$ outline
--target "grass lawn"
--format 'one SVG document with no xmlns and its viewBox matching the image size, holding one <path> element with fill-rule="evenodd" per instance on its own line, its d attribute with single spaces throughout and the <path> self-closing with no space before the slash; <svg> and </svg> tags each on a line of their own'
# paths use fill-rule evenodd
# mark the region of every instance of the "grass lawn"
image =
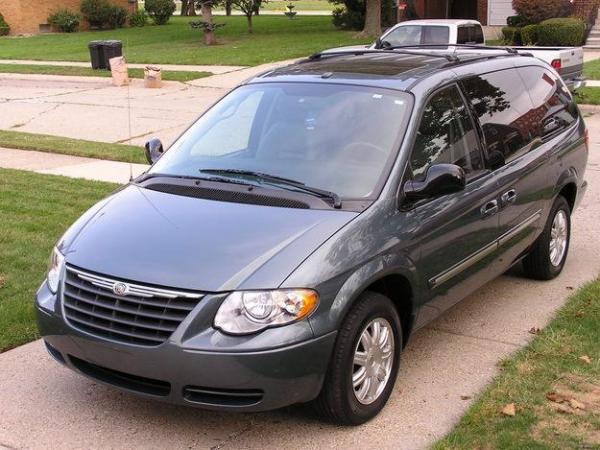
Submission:
<svg viewBox="0 0 600 450">
<path fill-rule="evenodd" d="M 94 31 L 66 34 L 50 34 L 27 37 L 0 37 L 0 59 L 23 59 L 67 61 L 89 61 L 88 41 L 100 39 L 117 39 L 123 42 L 125 55 L 130 63 L 241 65 L 254 65 L 305 56 L 317 51 L 336 46 L 359 44 L 368 41 L 353 39 L 354 32 L 337 30 L 331 23 L 331 16 L 305 16 L 290 20 L 283 16 L 255 16 L 253 35 L 247 32 L 246 18 L 238 16 L 216 17 L 215 22 L 227 24 L 217 31 L 218 45 L 208 47 L 202 44 L 202 33 L 189 27 L 188 23 L 195 18 L 175 17 L 165 26 L 148 26 L 140 28 L 125 28 L 116 30 Z"/>
<path fill-rule="evenodd" d="M 0 352 L 28 342 L 38 337 L 34 318 L 33 295 L 45 277 L 47 262 L 52 247 L 69 225 L 89 207 L 115 189 L 117 185 L 20 171 L 0 169 L 0 262 Z"/>
<path fill-rule="evenodd" d="M 600 80 L 600 59 L 595 59 L 584 63 L 583 75 L 589 79 Z"/>
<path fill-rule="evenodd" d="M 577 90 L 574 96 L 575 99 L 578 104 L 585 104 L 596 105 L 600 104 L 600 87 L 585 87 Z"/>
<path fill-rule="evenodd" d="M 0 64 L 0 73 L 36 74 L 55 75 L 89 76 L 104 77 L 111 77 L 110 71 L 104 70 L 96 70 L 86 67 L 55 66 L 51 65 L 5 64 Z M 184 82 L 206 77 L 213 74 L 206 72 L 169 71 L 162 71 L 162 79 L 166 81 L 177 81 Z M 144 79 L 144 69 L 139 69 L 129 68 L 129 78 Z"/>
<path fill-rule="evenodd" d="M 600 281 L 595 281 L 573 295 L 551 323 L 535 337 L 532 343 L 501 364 L 501 373 L 475 403 L 452 432 L 433 447 L 437 450 L 448 449 L 529 449 L 596 449 L 600 447 Z M 511 416 L 502 411 L 513 403 L 515 407 L 515 415 Z"/>
<path fill-rule="evenodd" d="M 136 163 L 147 163 L 144 155 L 144 151 L 141 147 L 119 144 L 114 144 L 59 137 L 47 135 L 22 132 L 0 130 L 0 147 L 28 150 L 35 150 L 44 152 L 65 154 L 78 156 Z"/>
</svg>

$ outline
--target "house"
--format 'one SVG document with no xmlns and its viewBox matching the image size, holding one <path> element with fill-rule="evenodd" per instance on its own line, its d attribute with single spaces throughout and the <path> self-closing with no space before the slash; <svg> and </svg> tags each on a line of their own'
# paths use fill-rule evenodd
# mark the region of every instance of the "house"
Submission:
<svg viewBox="0 0 600 450">
<path fill-rule="evenodd" d="M 497 26 L 502 26 L 506 25 L 506 20 L 508 16 L 515 15 L 512 5 L 512 0 L 413 0 L 414 8 L 416 15 L 420 18 L 429 19 L 427 18 L 443 19 L 447 18 L 454 19 L 474 19 L 479 21 L 482 25 Z"/>
<path fill-rule="evenodd" d="M 14 35 L 23 34 L 29 34 L 52 31 L 50 27 L 47 23 L 47 19 L 50 14 L 56 10 L 66 8 L 79 13 L 81 0 L 0 0 L 0 12 L 10 27 L 10 34 Z M 114 4 L 120 5 L 130 11 L 135 11 L 137 7 L 137 0 L 109 0 Z M 85 29 L 88 25 L 82 22 L 82 28 Z"/>
</svg>

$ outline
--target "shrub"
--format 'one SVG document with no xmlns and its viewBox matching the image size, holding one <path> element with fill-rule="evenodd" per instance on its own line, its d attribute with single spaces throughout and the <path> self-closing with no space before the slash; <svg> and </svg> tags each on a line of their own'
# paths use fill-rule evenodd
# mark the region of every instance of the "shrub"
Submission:
<svg viewBox="0 0 600 450">
<path fill-rule="evenodd" d="M 332 21 L 334 26 L 342 29 L 357 30 L 361 30 L 364 26 L 366 7 L 365 0 L 330 0 L 333 4 L 337 5 L 333 11 Z M 382 27 L 388 27 L 396 24 L 396 8 L 393 0 L 381 0 L 381 23 Z"/>
<path fill-rule="evenodd" d="M 145 9 L 156 25 L 163 25 L 167 23 L 174 12 L 176 8 L 175 2 L 172 0 L 145 0 Z"/>
<path fill-rule="evenodd" d="M 10 31 L 10 27 L 9 26 L 5 20 L 1 13 L 0 14 L 0 36 L 4 36 L 8 35 Z"/>
<path fill-rule="evenodd" d="M 586 26 L 582 20 L 573 18 L 553 18 L 542 22 L 538 25 L 537 30 L 538 45 L 547 46 L 577 46 L 582 45 L 584 38 Z"/>
<path fill-rule="evenodd" d="M 508 16 L 507 19 L 507 25 L 511 27 L 521 27 L 527 24 L 526 20 L 523 16 L 519 15 L 516 15 L 512 16 Z"/>
<path fill-rule="evenodd" d="M 102 28 L 108 23 L 111 12 L 111 6 L 107 0 L 82 0 L 80 8 L 81 12 L 92 28 L 93 27 Z"/>
<path fill-rule="evenodd" d="M 507 45 L 521 45 L 520 28 L 507 26 L 502 28 L 503 43 Z"/>
<path fill-rule="evenodd" d="M 60 31 L 63 32 L 69 33 L 77 31 L 79 27 L 81 18 L 80 14 L 74 12 L 67 9 L 59 9 L 50 15 L 47 19 L 48 23 Z"/>
<path fill-rule="evenodd" d="M 521 16 L 525 19 L 526 23 L 531 24 L 535 24 L 550 18 L 565 17 L 569 16 L 573 11 L 573 6 L 569 0 L 512 0 L 513 9 Z"/>
<path fill-rule="evenodd" d="M 115 5 L 110 5 L 107 14 L 107 20 L 106 24 L 113 29 L 118 28 L 122 28 L 126 24 L 128 13 L 126 9 L 122 7 Z"/>
<path fill-rule="evenodd" d="M 129 15 L 129 25 L 133 27 L 142 27 L 146 25 L 148 20 L 147 14 L 144 10 L 140 9 L 140 10 L 133 12 Z"/>
<path fill-rule="evenodd" d="M 522 44 L 528 46 L 536 45 L 538 38 L 538 25 L 533 24 L 522 27 L 520 31 Z"/>
</svg>

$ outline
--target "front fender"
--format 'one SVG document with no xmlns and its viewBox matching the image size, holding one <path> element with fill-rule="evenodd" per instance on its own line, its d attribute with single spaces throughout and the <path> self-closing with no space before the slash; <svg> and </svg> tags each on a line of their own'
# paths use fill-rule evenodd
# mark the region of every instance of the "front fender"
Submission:
<svg viewBox="0 0 600 450">
<path fill-rule="evenodd" d="M 352 272 L 331 280 L 325 284 L 333 283 L 337 285 L 337 289 L 332 286 L 323 286 L 318 290 L 323 293 L 330 292 L 334 295 L 321 297 L 321 303 L 315 314 L 309 319 L 314 332 L 315 336 L 321 336 L 334 330 L 338 330 L 349 309 L 362 292 L 375 282 L 389 275 L 402 275 L 409 283 L 413 292 L 413 296 L 417 294 L 418 288 L 416 269 L 414 265 L 407 255 L 401 254 L 385 254 L 372 259 Z M 412 306 L 413 324 L 417 308 L 413 301 Z"/>
</svg>

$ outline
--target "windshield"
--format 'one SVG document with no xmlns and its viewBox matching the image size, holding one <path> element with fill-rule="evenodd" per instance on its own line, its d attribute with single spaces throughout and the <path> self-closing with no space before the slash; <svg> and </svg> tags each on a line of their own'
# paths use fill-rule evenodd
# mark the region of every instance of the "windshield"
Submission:
<svg viewBox="0 0 600 450">
<path fill-rule="evenodd" d="M 202 116 L 151 169 L 150 173 L 202 177 L 202 170 L 215 169 L 254 171 L 298 181 L 312 187 L 334 192 L 347 199 L 369 199 L 376 194 L 397 152 L 412 102 L 410 95 L 400 92 L 363 87 L 331 84 L 263 83 L 243 86 L 233 91 Z"/>
<path fill-rule="evenodd" d="M 387 42 L 393 46 L 427 44 L 449 44 L 449 26 L 413 25 L 406 25 L 395 28 L 382 38 L 383 41 Z"/>
</svg>

